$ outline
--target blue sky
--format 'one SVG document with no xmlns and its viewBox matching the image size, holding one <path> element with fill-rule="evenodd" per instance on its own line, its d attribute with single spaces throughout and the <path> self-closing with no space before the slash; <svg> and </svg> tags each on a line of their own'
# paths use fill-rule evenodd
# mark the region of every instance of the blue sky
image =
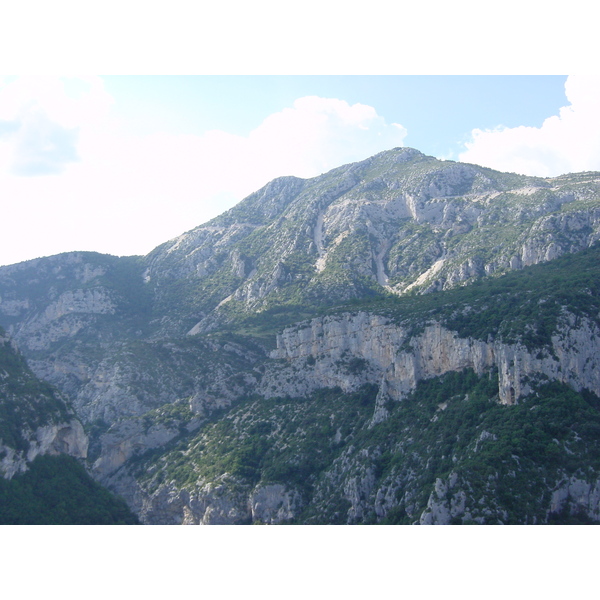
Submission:
<svg viewBox="0 0 600 600">
<path fill-rule="evenodd" d="M 103 77 L 12 76 L 0 80 L 0 186 L 6 235 L 0 248 L 0 265 L 72 250 L 91 250 L 118 255 L 145 254 L 160 244 L 216 216 L 274 178 L 285 174 L 308 178 L 396 146 L 410 146 L 441 159 L 467 161 L 507 171 L 546 176 L 581 170 L 600 170 L 599 79 L 591 76 L 262 76 L 117 76 Z"/>
<path fill-rule="evenodd" d="M 106 90 L 118 99 L 117 111 L 131 129 L 143 134 L 165 130 L 174 133 L 191 133 L 200 135 L 210 129 L 220 129 L 246 136 L 269 115 L 292 105 L 297 98 L 314 95 L 325 98 L 340 98 L 351 104 L 359 103 L 371 106 L 389 123 L 399 122 L 407 128 L 406 144 L 432 155 L 455 158 L 474 127 L 489 129 L 499 126 L 514 127 L 521 125 L 540 127 L 547 116 L 554 114 L 567 103 L 564 88 L 566 76 L 529 77 L 525 76 L 354 76 L 210 76 L 200 77 L 170 76 L 104 77 Z"/>
</svg>

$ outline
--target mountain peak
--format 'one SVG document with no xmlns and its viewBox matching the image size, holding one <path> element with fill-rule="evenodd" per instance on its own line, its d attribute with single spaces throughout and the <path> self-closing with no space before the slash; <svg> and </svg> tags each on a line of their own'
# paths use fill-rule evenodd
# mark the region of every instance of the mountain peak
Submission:
<svg viewBox="0 0 600 600">
<path fill-rule="evenodd" d="M 548 522 L 548 511 L 559 512 L 567 498 L 588 498 L 585 517 L 599 521 L 600 480 L 596 471 L 592 483 L 574 471 L 598 454 L 599 400 L 586 396 L 599 393 L 598 250 L 576 253 L 600 241 L 600 181 L 594 172 L 545 179 L 502 173 L 472 164 L 440 160 L 402 146 L 308 179 L 280 176 L 219 217 L 160 246 L 146 257 L 111 257 L 89 253 L 65 254 L 0 269 L 0 322 L 30 360 L 32 370 L 58 387 L 90 431 L 89 455 L 94 475 L 127 497 L 145 522 L 384 522 Z M 31 393 L 32 378 L 22 378 L 21 395 L 5 405 L 11 419 L 17 402 L 25 409 L 9 431 L 0 417 L 0 438 L 9 434 L 27 450 L 28 440 L 36 441 L 40 412 L 69 425 L 71 413 L 50 395 L 43 411 Z M 7 338 L 0 330 L 5 362 L 0 365 L 0 392 L 18 379 Z M 530 498 L 532 510 L 519 508 L 501 498 Z M 485 479 L 470 479 L 470 464 L 487 456 L 477 469 Z M 493 277 L 552 260 L 502 279 Z M 563 456 L 568 472 L 556 468 L 559 450 Z M 482 504 L 474 489 L 491 491 Z M 580 415 L 574 429 L 564 415 Z M 534 446 L 522 431 L 536 431 Z M 489 481 L 503 482 L 498 495 Z M 519 475 L 507 478 L 502 464 Z M 498 401 L 511 408 L 500 414 Z M 23 422 L 32 433 L 22 438 Z M 517 453 L 526 460 L 512 464 Z"/>
</svg>

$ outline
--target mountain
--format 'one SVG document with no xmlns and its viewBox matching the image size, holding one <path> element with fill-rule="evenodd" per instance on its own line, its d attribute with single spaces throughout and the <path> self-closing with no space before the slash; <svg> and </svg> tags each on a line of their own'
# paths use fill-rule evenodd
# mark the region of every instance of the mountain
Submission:
<svg viewBox="0 0 600 600">
<path fill-rule="evenodd" d="M 144 258 L 73 252 L 0 268 L 0 322 L 22 350 L 35 375 L 55 386 L 71 403 L 90 438 L 88 459 L 94 478 L 124 497 L 143 523 L 337 523 L 594 522 L 600 520 L 598 470 L 599 320 L 600 173 L 577 173 L 554 178 L 532 178 L 429 157 L 409 148 L 397 148 L 308 180 L 279 177 L 219 217 L 156 248 Z"/>
<path fill-rule="evenodd" d="M 82 425 L 67 401 L 54 389 L 33 374 L 13 341 L 0 328 L 0 474 L 0 524 L 133 524 L 138 522 L 122 499 L 118 499 L 91 478 L 80 461 L 87 457 L 88 439 Z"/>
<path fill-rule="evenodd" d="M 448 289 L 486 275 L 499 274 L 585 248 L 598 239 L 600 179 L 597 172 L 544 179 L 495 172 L 478 166 L 437 160 L 410 149 L 402 147 L 308 180 L 279 178 L 220 217 L 157 248 L 147 258 L 146 281 L 155 288 L 157 306 L 179 307 L 180 318 L 171 330 L 179 332 L 191 325 L 194 332 L 207 331 L 224 322 L 275 306 L 332 303 L 371 295 Z"/>
<path fill-rule="evenodd" d="M 80 458 L 85 458 L 87 454 L 88 441 L 82 425 L 71 407 L 51 386 L 37 378 L 28 367 L 25 360 L 12 340 L 0 328 L 0 473 L 7 479 L 27 469 L 27 463 L 33 461 L 38 455 L 63 453 Z"/>
</svg>

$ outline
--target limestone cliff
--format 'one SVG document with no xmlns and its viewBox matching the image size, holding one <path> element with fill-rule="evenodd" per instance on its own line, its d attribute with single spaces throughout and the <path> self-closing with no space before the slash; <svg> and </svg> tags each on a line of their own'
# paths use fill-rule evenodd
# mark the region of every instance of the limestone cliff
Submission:
<svg viewBox="0 0 600 600">
<path fill-rule="evenodd" d="M 245 482 L 225 473 L 213 481 L 198 481 L 193 488 L 183 488 L 173 483 L 167 483 L 150 492 L 125 470 L 121 470 L 104 481 L 126 500 L 144 524 L 172 524 L 195 525 L 246 524 L 254 523 L 269 524 L 279 524 L 291 521 L 298 515 L 303 504 L 300 494 L 294 489 L 281 484 L 273 484 L 250 486 Z"/>
<path fill-rule="evenodd" d="M 565 313 L 558 331 L 552 337 L 552 347 L 530 350 L 522 345 L 460 337 L 437 322 L 428 322 L 420 335 L 409 337 L 408 330 L 383 317 L 365 312 L 317 319 L 287 329 L 277 336 L 277 347 L 270 356 L 285 363 L 270 365 L 261 385 L 261 391 L 266 397 L 282 395 L 301 396 L 320 388 L 338 386 L 345 391 L 351 391 L 368 382 L 384 386 L 386 395 L 393 400 L 399 400 L 416 386 L 418 381 L 469 368 L 480 374 L 495 368 L 498 373 L 500 403 L 511 404 L 530 391 L 528 381 L 542 378 L 566 383 L 577 390 L 585 388 L 600 396 L 600 331 L 595 323 Z"/>
</svg>

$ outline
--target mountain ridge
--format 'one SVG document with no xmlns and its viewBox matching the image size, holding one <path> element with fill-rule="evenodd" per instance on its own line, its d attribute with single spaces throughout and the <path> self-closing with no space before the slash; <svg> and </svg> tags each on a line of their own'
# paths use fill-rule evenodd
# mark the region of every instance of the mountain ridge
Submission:
<svg viewBox="0 0 600 600">
<path fill-rule="evenodd" d="M 348 522 L 389 521 L 401 505 L 388 498 L 385 510 L 373 513 L 371 491 L 381 484 L 377 456 L 391 453 L 403 474 L 396 446 L 376 439 L 389 423 L 409 409 L 404 404 L 430 379 L 443 390 L 448 378 L 457 377 L 466 394 L 491 394 L 480 407 L 519 406 L 537 396 L 545 401 L 585 403 L 600 392 L 595 378 L 597 324 L 596 244 L 600 238 L 600 172 L 569 174 L 554 178 L 527 177 L 429 157 L 411 148 L 397 148 L 309 179 L 283 177 L 272 181 L 223 214 L 157 247 L 146 256 L 118 257 L 96 253 L 72 252 L 0 268 L 0 323 L 17 342 L 36 375 L 54 385 L 70 400 L 90 439 L 90 470 L 98 480 L 122 494 L 144 522 L 322 522 L 312 510 L 331 501 L 347 508 Z M 334 418 L 347 424 L 331 431 L 332 446 L 315 445 L 325 459 L 306 471 L 311 488 L 302 487 L 293 472 L 287 481 L 273 452 L 285 446 L 273 401 L 294 424 L 302 402 L 317 409 L 322 399 L 331 402 Z M 407 522 L 489 521 L 483 513 L 443 507 L 441 497 L 453 490 L 472 498 L 473 475 L 460 475 L 461 491 L 447 469 L 437 479 L 420 478 L 419 491 L 395 479 L 394 488 L 422 498 L 404 509 Z M 229 437 L 228 418 L 245 414 L 252 429 L 264 410 L 273 428 L 260 443 L 251 429 L 236 429 L 244 454 L 213 441 L 212 429 Z M 372 459 L 361 477 L 369 484 L 350 483 L 358 458 L 340 442 L 345 427 Z M 546 522 L 556 511 L 585 509 L 558 490 L 553 510 L 533 501 L 536 522 Z M 566 464 L 547 481 L 575 481 L 571 487 L 584 493 L 583 475 Z M 306 453 L 300 431 L 309 427 L 289 432 L 301 464 Z M 424 463 L 440 460 L 435 444 L 419 451 Z M 517 512 L 496 507 L 493 514 L 502 522 L 518 519 Z M 344 500 L 319 477 L 342 481 Z M 599 520 L 597 505 L 585 504 L 586 518 Z M 544 288 L 544 276 L 557 279 L 556 292 Z M 345 402 L 356 411 L 356 422 L 343 413 Z M 334 467 L 335 460 L 348 465 L 347 474 Z M 509 413 L 496 413 L 498 428 Z M 429 415 L 442 423 L 444 411 Z M 496 383 L 489 389 L 482 382 L 485 377 Z M 470 368 L 480 383 L 464 374 Z M 546 381 L 565 388 L 544 388 Z M 577 264 L 579 280 L 569 273 Z M 467 435 L 484 435 L 472 427 Z"/>
</svg>

